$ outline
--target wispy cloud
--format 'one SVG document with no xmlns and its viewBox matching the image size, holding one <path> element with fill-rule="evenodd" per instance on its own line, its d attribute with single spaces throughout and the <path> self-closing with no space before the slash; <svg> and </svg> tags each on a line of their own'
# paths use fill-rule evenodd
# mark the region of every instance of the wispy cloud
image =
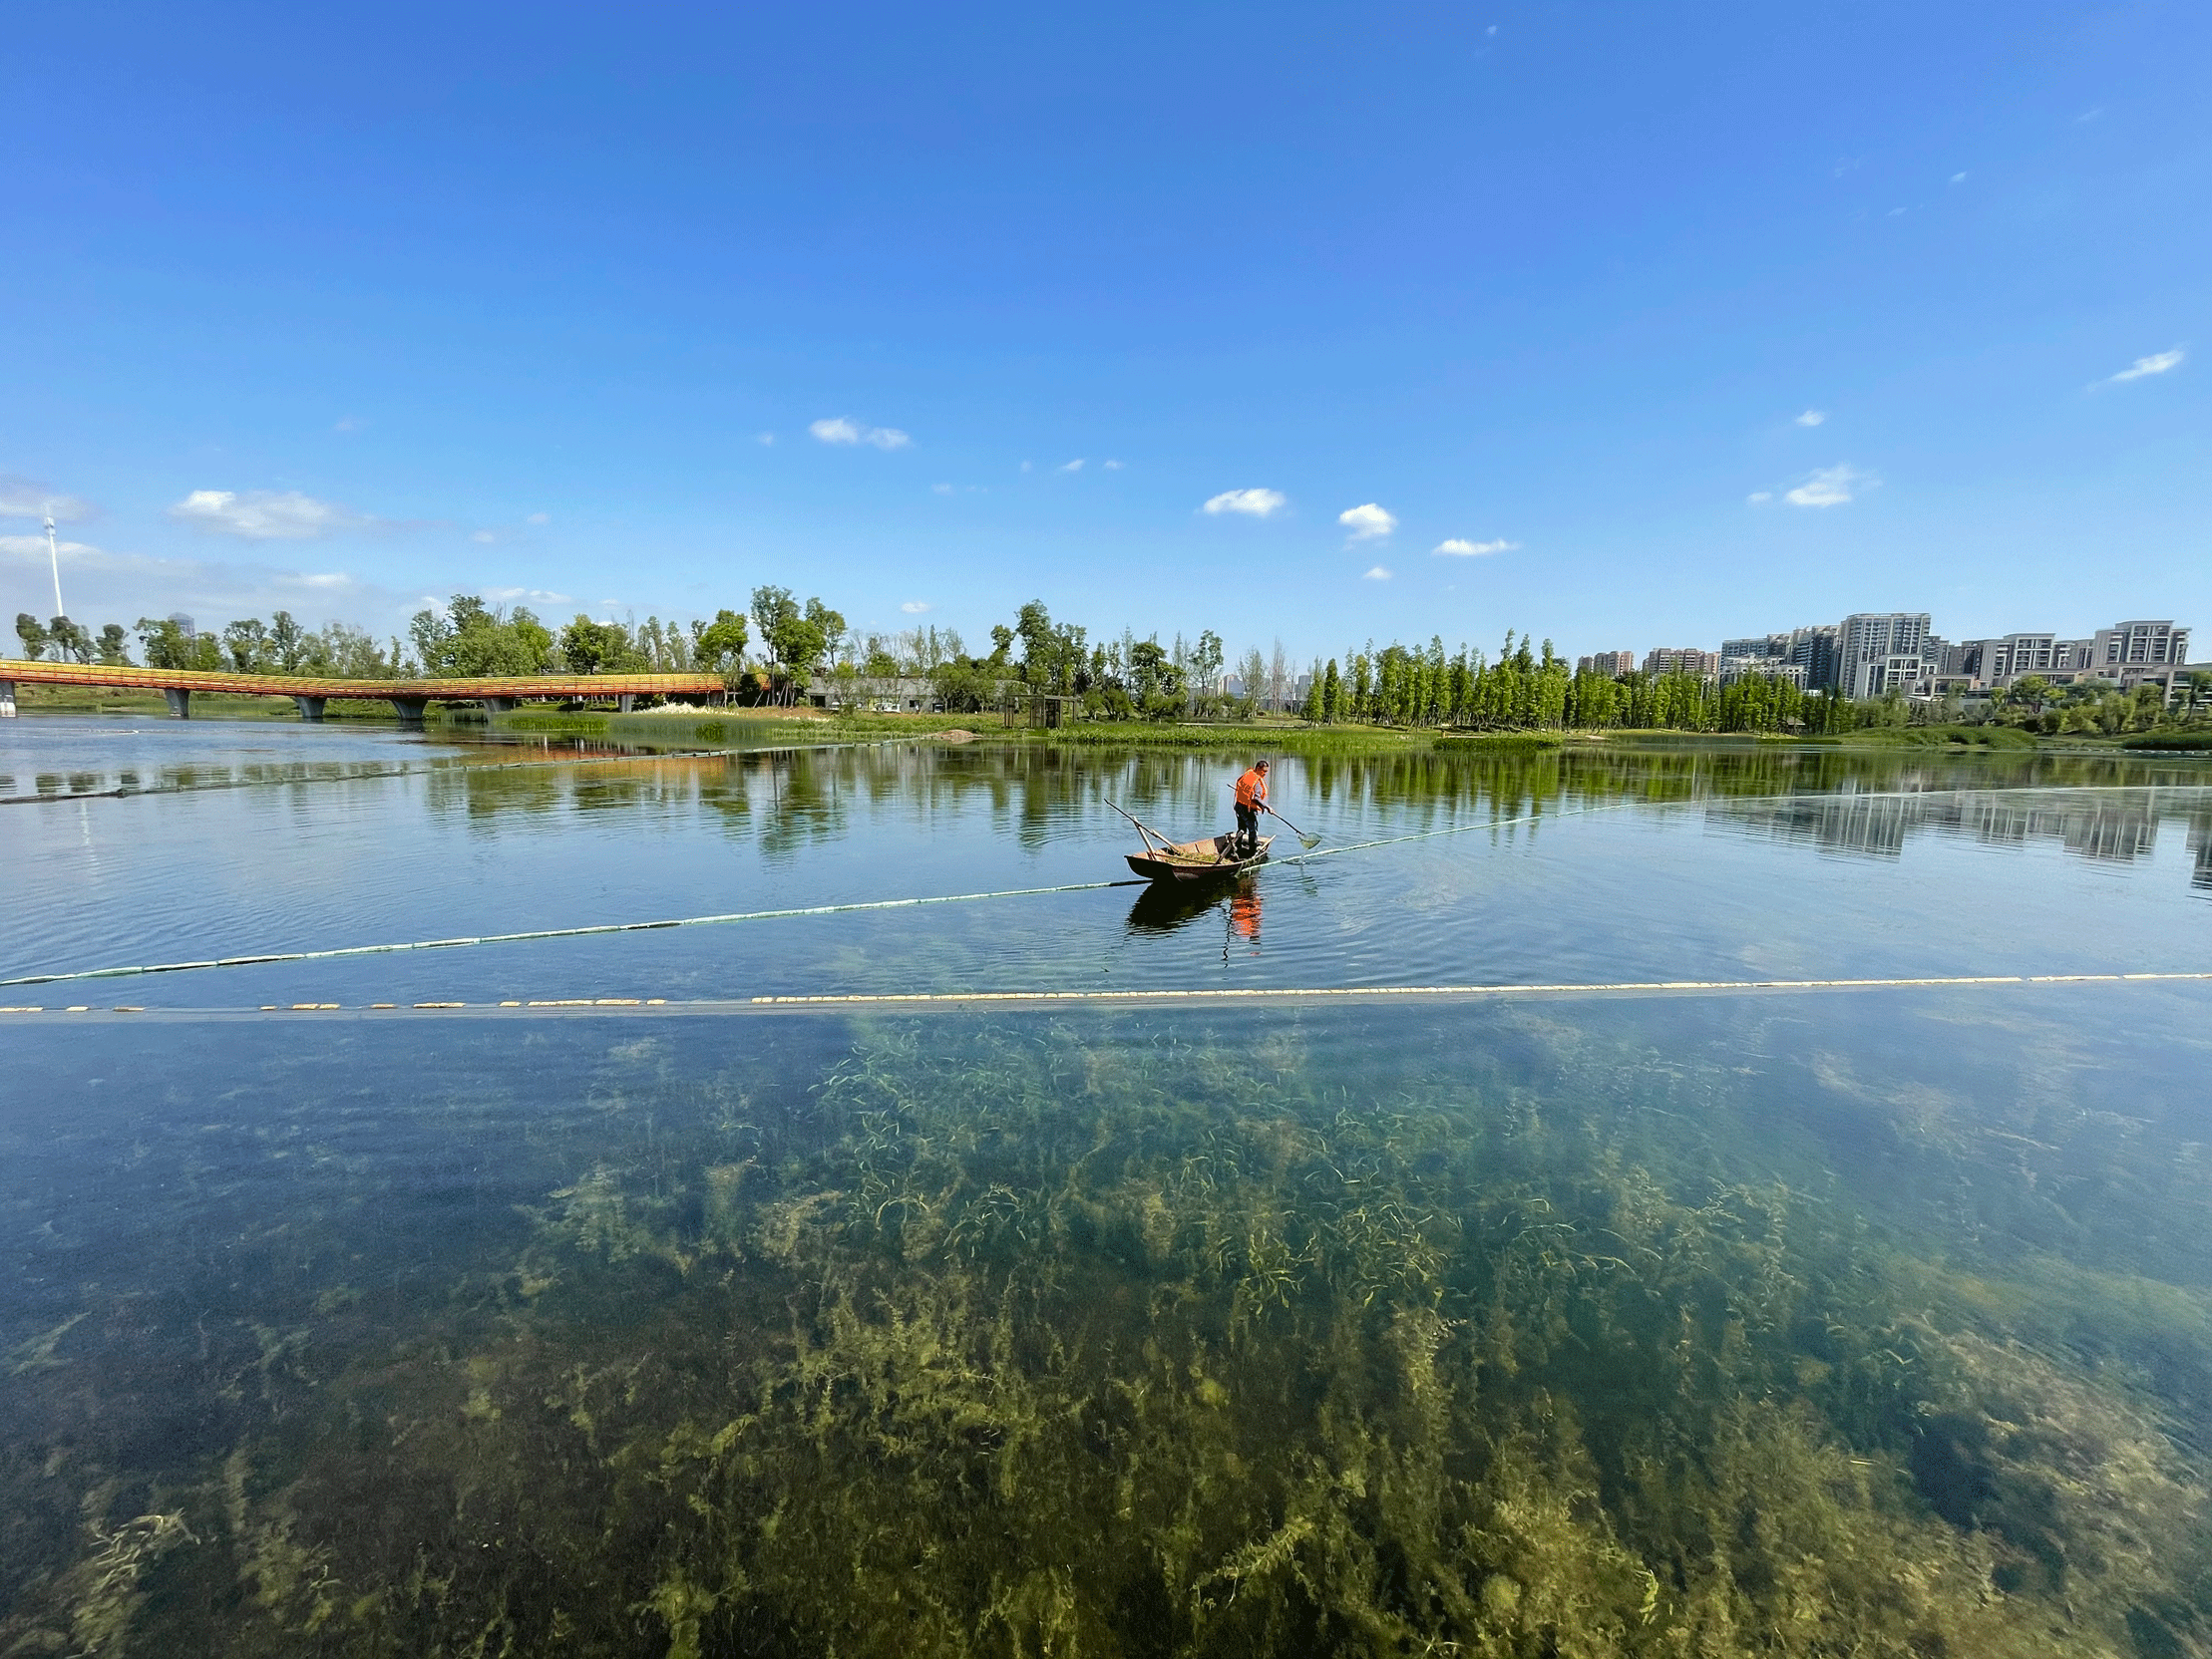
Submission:
<svg viewBox="0 0 2212 1659">
<path fill-rule="evenodd" d="M 905 614 L 918 615 L 930 611 L 933 607 L 930 602 L 916 600 L 910 600 L 902 603 L 900 608 Z"/>
<path fill-rule="evenodd" d="M 1385 566 L 1378 564 L 1371 567 L 1363 573 L 1362 579 L 1367 580 L 1388 581 L 1392 576 L 1393 572 Z"/>
<path fill-rule="evenodd" d="M 551 522 L 551 513 L 543 511 L 538 511 L 527 515 L 524 521 L 531 525 L 544 525 Z"/>
<path fill-rule="evenodd" d="M 1757 491 L 1749 494 L 1746 498 L 1747 502 L 1755 504 L 1767 502 L 1773 499 L 1773 493 L 1768 491 Z"/>
<path fill-rule="evenodd" d="M 1376 503 L 1369 502 L 1346 509 L 1338 515 L 1338 522 L 1349 531 L 1348 541 L 1355 542 L 1387 537 L 1397 526 L 1397 518 Z"/>
<path fill-rule="evenodd" d="M 1104 471 L 1119 471 L 1124 469 L 1124 463 L 1116 459 L 1108 459 L 1102 465 Z"/>
<path fill-rule="evenodd" d="M 368 516 L 297 492 L 242 492 L 196 490 L 169 508 L 170 515 L 207 531 L 253 540 L 310 539 L 373 522 Z"/>
<path fill-rule="evenodd" d="M 1264 518 L 1270 517 L 1287 505 L 1287 497 L 1275 490 L 1263 488 L 1229 490 L 1208 499 L 1201 509 L 1210 514 L 1235 513 Z"/>
<path fill-rule="evenodd" d="M 1479 542 L 1457 537 L 1445 539 L 1432 549 L 1432 554 L 1465 557 L 1486 556 L 1509 550 L 1517 550 L 1521 544 L 1503 538 Z"/>
<path fill-rule="evenodd" d="M 365 419 L 351 415 L 340 417 L 333 425 L 332 431 L 342 434 L 352 434 L 363 430 L 369 425 Z"/>
<path fill-rule="evenodd" d="M 932 493 L 941 496 L 951 496 L 954 492 L 954 487 L 949 483 L 939 483 L 931 486 Z"/>
<path fill-rule="evenodd" d="M 1966 181 L 1970 175 L 1965 171 L 1959 171 L 1950 176 L 1949 182 L 1954 185 L 1960 184 Z"/>
<path fill-rule="evenodd" d="M 772 447 L 777 441 L 775 432 L 769 431 L 763 431 L 756 436 L 756 443 L 764 447 Z"/>
<path fill-rule="evenodd" d="M 839 446 L 869 445 L 884 451 L 893 451 L 909 447 L 912 442 L 910 435 L 898 429 L 865 426 L 843 417 L 813 421 L 808 431 L 822 443 Z"/>
<path fill-rule="evenodd" d="M 1814 409 L 1807 409 L 1793 419 L 1793 425 L 1804 428 L 1815 428 L 1824 424 L 1828 417 L 1825 412 Z"/>
<path fill-rule="evenodd" d="M 2166 373 L 2180 366 L 2186 358 L 2185 350 L 2178 348 L 2136 359 L 2131 366 L 2107 377 L 2107 383 L 2123 383 Z"/>
<path fill-rule="evenodd" d="M 1851 502 L 1858 493 L 1877 487 L 1881 481 L 1874 475 L 1847 465 L 1839 465 L 1831 468 L 1816 470 L 1797 486 L 1784 493 L 1783 498 L 1791 504 L 1808 507 L 1830 507 Z"/>
<path fill-rule="evenodd" d="M 1082 472 L 1085 466 L 1085 458 L 1077 458 L 1061 466 L 1056 470 L 1062 473 L 1073 474 Z"/>
<path fill-rule="evenodd" d="M 493 544 L 500 539 L 499 533 L 489 528 L 473 531 L 470 540 L 479 544 Z"/>
<path fill-rule="evenodd" d="M 490 587 L 482 590 L 483 596 L 497 603 L 511 603 L 519 601 L 548 604 L 563 604 L 571 602 L 571 596 L 562 593 L 524 587 Z"/>
<path fill-rule="evenodd" d="M 23 517 L 38 518 L 50 515 L 59 522 L 81 521 L 96 516 L 96 509 L 91 503 L 74 497 L 51 490 L 37 482 L 17 477 L 0 475 L 0 517 Z"/>
</svg>

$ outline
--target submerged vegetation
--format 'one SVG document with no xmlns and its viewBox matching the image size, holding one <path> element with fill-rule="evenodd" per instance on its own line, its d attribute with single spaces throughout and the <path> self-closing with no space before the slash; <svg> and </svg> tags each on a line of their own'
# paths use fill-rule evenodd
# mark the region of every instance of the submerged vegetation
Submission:
<svg viewBox="0 0 2212 1659">
<path fill-rule="evenodd" d="M 2202 1420 L 2212 1349 L 2201 1292 L 2151 1282 L 2191 1249 L 2152 1230 L 2073 1240 L 2061 1267 L 2039 1181 L 2113 1178 L 2120 1154 L 2095 1126 L 1976 1125 L 1923 1090 L 1892 1102 L 1834 1074 L 1794 1124 L 1717 1057 L 1532 1015 L 1459 1020 L 1382 1051 L 1321 1021 L 915 1023 L 861 1030 L 801 1096 L 777 1090 L 770 1060 L 703 1053 L 677 1030 L 614 1045 L 581 1072 L 602 1136 L 445 1294 L 379 1330 L 359 1283 L 300 1284 L 295 1327 L 258 1323 L 209 1404 L 229 1433 L 190 1437 L 157 1476 L 117 1466 L 150 1405 L 99 1365 L 101 1332 L 130 1315 L 78 1316 L 15 1354 L 16 1423 L 41 1425 L 6 1475 L 16 1542 L 73 1525 L 75 1547 L 18 1550 L 0 1652 L 787 1654 L 2190 1654 L 2212 1642 L 2203 1461 L 2177 1422 Z M 1875 1200 L 1824 1166 L 1817 1126 L 1849 1100 L 1864 1120 L 1838 1142 L 1913 1156 L 1917 1174 Z M 1980 1220 L 1938 1249 L 1924 1231 L 1966 1193 Z M 91 1395 L 118 1419 L 96 1434 L 53 1404 Z"/>
</svg>

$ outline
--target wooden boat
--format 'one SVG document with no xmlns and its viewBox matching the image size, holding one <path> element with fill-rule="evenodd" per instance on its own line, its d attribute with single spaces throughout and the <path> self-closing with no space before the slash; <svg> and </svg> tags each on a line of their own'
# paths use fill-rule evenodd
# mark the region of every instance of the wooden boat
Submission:
<svg viewBox="0 0 2212 1659">
<path fill-rule="evenodd" d="M 1184 843 L 1154 842 L 1148 835 L 1145 852 L 1125 855 L 1130 868 L 1137 874 L 1155 882 L 1211 880 L 1229 876 L 1267 861 L 1274 836 L 1261 837 L 1254 852 L 1238 853 L 1235 833 L 1225 833 Z"/>
</svg>

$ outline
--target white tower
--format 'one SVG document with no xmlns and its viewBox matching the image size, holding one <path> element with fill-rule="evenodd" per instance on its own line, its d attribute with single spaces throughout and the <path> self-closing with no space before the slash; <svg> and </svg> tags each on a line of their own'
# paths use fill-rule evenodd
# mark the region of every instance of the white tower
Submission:
<svg viewBox="0 0 2212 1659">
<path fill-rule="evenodd" d="M 54 517 L 50 513 L 45 516 L 45 530 L 48 537 L 52 567 L 56 617 L 65 617 L 67 613 L 63 601 L 59 579 L 58 550 Z"/>
</svg>

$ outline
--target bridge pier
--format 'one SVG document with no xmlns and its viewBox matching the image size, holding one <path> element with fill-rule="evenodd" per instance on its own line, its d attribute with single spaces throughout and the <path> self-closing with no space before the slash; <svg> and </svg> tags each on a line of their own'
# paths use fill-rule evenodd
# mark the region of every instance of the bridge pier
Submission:
<svg viewBox="0 0 2212 1659">
<path fill-rule="evenodd" d="M 303 722 L 320 723 L 325 719 L 327 698 L 315 695 L 295 694 L 293 699 Z"/>
<path fill-rule="evenodd" d="M 17 717 L 16 696 L 16 684 L 12 681 L 0 680 L 0 719 L 12 719 Z"/>
<path fill-rule="evenodd" d="M 486 696 L 478 699 L 488 719 L 514 712 L 518 699 L 508 696 Z"/>
<path fill-rule="evenodd" d="M 619 693 L 617 697 L 618 712 L 626 714 L 632 711 L 634 700 L 634 694 L 628 693 Z"/>
<path fill-rule="evenodd" d="M 190 690 L 179 688 L 164 688 L 164 693 L 172 719 L 185 720 L 189 718 Z"/>
<path fill-rule="evenodd" d="M 429 699 L 425 697 L 394 696 L 389 699 L 402 726 L 419 727 L 424 725 Z"/>
</svg>

